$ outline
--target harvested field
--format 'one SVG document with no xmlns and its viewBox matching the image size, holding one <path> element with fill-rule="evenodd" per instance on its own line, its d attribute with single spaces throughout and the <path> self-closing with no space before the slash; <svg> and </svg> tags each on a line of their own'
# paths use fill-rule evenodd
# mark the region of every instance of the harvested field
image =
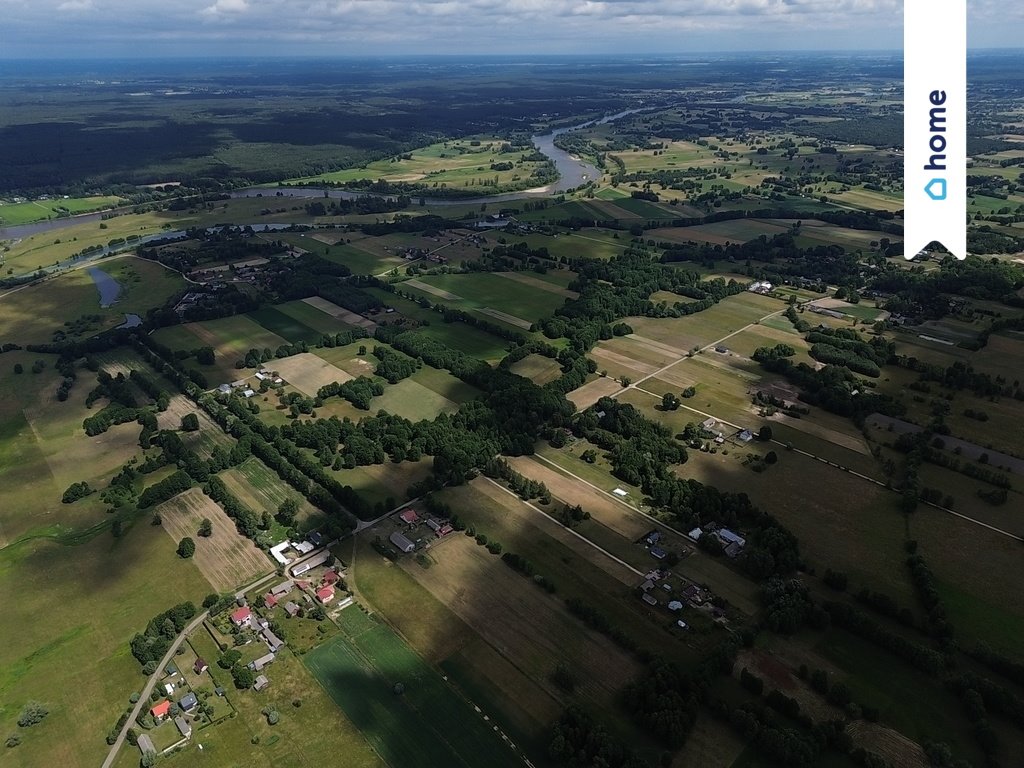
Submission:
<svg viewBox="0 0 1024 768">
<path fill-rule="evenodd" d="M 625 540 L 631 542 L 636 540 L 651 529 L 651 523 L 631 509 L 590 487 L 528 457 L 512 457 L 507 459 L 511 467 L 528 478 L 543 482 L 548 488 L 554 497 L 570 505 L 580 504 L 598 522 L 622 536 Z"/>
<path fill-rule="evenodd" d="M 426 570 L 409 557 L 401 560 L 402 568 L 532 679 L 543 687 L 553 687 L 547 677 L 560 660 L 579 671 L 579 693 L 584 699 L 610 706 L 619 690 L 639 672 L 638 664 L 603 635 L 585 629 L 565 611 L 559 598 L 547 595 L 468 537 L 455 535 L 431 552 L 435 563 Z"/>
<path fill-rule="evenodd" d="M 352 375 L 332 365 L 313 353 L 306 352 L 273 361 L 272 367 L 282 378 L 301 392 L 309 396 L 313 397 L 322 386 L 336 382 L 344 383 L 354 378 Z"/>
<path fill-rule="evenodd" d="M 577 409 L 583 410 L 594 404 L 602 397 L 610 395 L 620 390 L 621 386 L 618 382 L 606 377 L 602 377 L 587 383 L 567 394 L 567 398 L 576 405 Z"/>
<path fill-rule="evenodd" d="M 652 352 L 668 356 L 665 362 L 671 359 L 679 358 L 686 354 L 686 350 L 647 338 L 637 334 L 629 334 L 626 338 L 637 342 L 643 347 L 648 349 Z"/>
<path fill-rule="evenodd" d="M 602 346 L 595 346 L 591 352 L 591 356 L 597 361 L 599 369 L 606 369 L 610 375 L 621 377 L 623 374 L 647 376 L 657 371 L 659 366 L 642 362 L 628 356 L 614 352 Z"/>
<path fill-rule="evenodd" d="M 885 759 L 889 764 L 903 768 L 927 768 L 930 764 L 921 746 L 898 732 L 882 725 L 861 720 L 856 720 L 847 725 L 847 733 L 852 737 L 854 744 L 878 755 Z"/>
<path fill-rule="evenodd" d="M 462 297 L 450 292 L 429 284 L 417 279 L 406 280 L 404 285 L 413 287 L 426 292 L 430 294 L 449 301 L 463 301 Z"/>
<path fill-rule="evenodd" d="M 216 592 L 225 592 L 252 581 L 257 577 L 271 571 L 273 566 L 267 557 L 253 542 L 239 534 L 233 521 L 228 518 L 222 508 L 196 487 L 160 505 L 157 509 L 162 518 L 162 527 L 176 543 L 184 537 L 192 537 L 197 545 L 193 561 Z M 212 536 L 203 538 L 196 534 L 204 517 L 212 522 Z"/>
<path fill-rule="evenodd" d="M 341 321 L 357 327 L 362 327 L 371 331 L 376 328 L 376 323 L 356 313 L 350 311 L 320 297 L 310 297 L 303 300 L 304 302 Z"/>
<path fill-rule="evenodd" d="M 515 281 L 534 288 L 574 299 L 580 295 L 576 292 L 547 281 L 522 272 L 497 272 L 496 275 Z"/>
<path fill-rule="evenodd" d="M 477 309 L 478 312 L 485 314 L 506 323 L 525 330 L 529 330 L 533 324 L 530 322 L 501 311 L 488 307 L 482 307 Z"/>
<path fill-rule="evenodd" d="M 557 360 L 537 354 L 531 354 L 511 366 L 512 372 L 530 379 L 536 383 L 542 385 L 558 378 L 561 373 L 561 367 Z"/>
</svg>

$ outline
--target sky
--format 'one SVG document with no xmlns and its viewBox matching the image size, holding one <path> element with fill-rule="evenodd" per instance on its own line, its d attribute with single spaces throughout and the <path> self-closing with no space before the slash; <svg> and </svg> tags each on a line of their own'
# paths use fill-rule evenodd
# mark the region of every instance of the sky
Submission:
<svg viewBox="0 0 1024 768">
<path fill-rule="evenodd" d="M 902 0 L 0 0 L 0 58 L 79 58 L 231 56 L 343 56 L 433 54 L 672 54 L 756 50 L 890 50 L 902 47 Z M 969 47 L 1021 47 L 1024 36 L 1024 4 L 1018 0 L 969 0 Z"/>
</svg>

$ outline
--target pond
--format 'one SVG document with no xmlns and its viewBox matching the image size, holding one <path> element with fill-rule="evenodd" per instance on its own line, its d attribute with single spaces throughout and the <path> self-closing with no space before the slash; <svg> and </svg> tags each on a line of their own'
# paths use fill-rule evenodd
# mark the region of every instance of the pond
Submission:
<svg viewBox="0 0 1024 768">
<path fill-rule="evenodd" d="M 87 272 L 95 283 L 100 296 L 100 307 L 105 309 L 114 304 L 118 299 L 120 294 L 121 288 L 120 284 L 112 277 L 108 273 L 97 267 L 89 267 Z"/>
</svg>

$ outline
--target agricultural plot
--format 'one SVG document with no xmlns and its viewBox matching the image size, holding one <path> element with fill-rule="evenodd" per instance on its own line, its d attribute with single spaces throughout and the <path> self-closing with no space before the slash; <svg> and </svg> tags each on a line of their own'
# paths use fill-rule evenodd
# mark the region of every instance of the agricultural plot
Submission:
<svg viewBox="0 0 1024 768">
<path fill-rule="evenodd" d="M 292 488 L 284 483 L 278 476 L 257 458 L 251 457 L 241 464 L 218 475 L 232 493 L 251 509 L 259 514 L 265 511 L 273 514 L 286 499 L 295 498 L 299 503 L 299 508 L 296 518 L 298 527 L 303 530 L 314 529 L 322 519 L 322 513 L 314 507 Z"/>
<path fill-rule="evenodd" d="M 589 228 L 583 232 L 563 232 L 550 235 L 533 234 L 506 236 L 512 244 L 526 242 L 532 249 L 547 248 L 550 255 L 555 258 L 575 258 L 582 257 L 606 260 L 623 252 L 629 239 L 615 230 Z"/>
<path fill-rule="evenodd" d="M 530 379 L 541 386 L 561 376 L 561 366 L 556 360 L 537 354 L 532 354 L 514 363 L 511 367 L 512 372 Z"/>
<path fill-rule="evenodd" d="M 158 511 L 162 518 L 162 526 L 175 543 L 186 537 L 192 537 L 196 544 L 194 562 L 215 592 L 225 592 L 248 583 L 272 570 L 270 560 L 252 541 L 242 536 L 220 506 L 205 495 L 196 487 L 158 506 Z M 212 536 L 200 537 L 197 533 L 204 518 L 212 522 Z"/>
<path fill-rule="evenodd" d="M 184 600 L 200 601 L 210 588 L 193 563 L 179 559 L 166 535 L 145 523 L 134 525 L 118 540 L 105 531 L 66 545 L 42 540 L 0 549 L 0 592 L 19 598 L 8 601 L 4 625 L 18 630 L 4 632 L 4 642 L 0 646 L 0 691 L 7 706 L 0 713 L 0 726 L 6 734 L 20 733 L 24 741 L 15 749 L 5 750 L 4 764 L 18 768 L 33 768 L 40 765 L 91 768 L 99 764 L 109 748 L 102 739 L 128 705 L 128 694 L 140 686 L 140 665 L 128 652 L 128 642 L 156 612 Z M 45 703 L 51 712 L 44 722 L 28 730 L 15 725 L 22 703 L 33 699 Z"/>
<path fill-rule="evenodd" d="M 20 203 L 0 203 L 0 227 L 8 227 L 45 220 L 112 208 L 123 200 L 117 196 L 93 196 L 76 198 L 39 200 Z"/>
<path fill-rule="evenodd" d="M 416 462 L 405 461 L 397 464 L 389 461 L 384 464 L 361 466 L 350 469 L 343 469 L 332 473 L 340 482 L 353 488 L 361 498 L 372 506 L 381 505 L 382 511 L 386 511 L 411 498 L 408 488 L 429 476 L 432 471 L 432 459 L 424 458 Z"/>
<path fill-rule="evenodd" d="M 301 301 L 309 306 L 339 321 L 344 325 L 338 330 L 347 330 L 346 326 L 362 327 L 371 332 L 376 326 L 375 322 L 355 313 L 334 304 L 320 297 L 311 297 Z M 320 320 L 314 320 L 312 324 L 320 324 Z"/>
<path fill-rule="evenodd" d="M 567 399 L 573 403 L 578 410 L 583 410 L 591 406 L 603 397 L 611 395 L 620 390 L 621 386 L 614 378 L 604 377 L 599 377 L 588 382 L 566 394 Z"/>
<path fill-rule="evenodd" d="M 215 446 L 229 447 L 233 442 L 233 438 L 228 435 L 217 425 L 210 418 L 204 411 L 183 395 L 175 395 L 170 398 L 170 402 L 166 411 L 157 414 L 158 429 L 180 430 L 182 417 L 188 414 L 194 414 L 199 422 L 199 430 L 194 432 L 178 432 L 183 443 L 197 451 L 201 457 L 208 458 Z"/>
<path fill-rule="evenodd" d="M 297 390 L 311 397 L 315 397 L 317 392 L 321 387 L 336 382 L 344 383 L 354 378 L 351 374 L 332 365 L 319 356 L 313 353 L 307 352 L 275 360 L 268 365 Z"/>
<path fill-rule="evenodd" d="M 779 301 L 753 293 L 746 292 L 724 299 L 712 307 L 697 314 L 678 318 L 654 318 L 638 317 L 625 319 L 637 336 L 681 349 L 703 348 L 721 341 L 727 345 L 729 336 L 773 313 L 781 313 L 786 308 Z"/>
<path fill-rule="evenodd" d="M 61 379 L 54 367 L 56 357 L 12 350 L 3 356 L 0 379 L 0 471 L 3 503 L 0 507 L 0 546 L 13 542 L 36 529 L 50 530 L 64 526 L 84 527 L 104 518 L 104 505 L 96 493 L 70 505 L 61 504 L 62 493 L 72 483 L 86 481 L 94 488 L 103 488 L 124 462 L 141 453 L 138 443 L 139 427 L 133 423 L 113 427 L 103 434 L 90 437 L 84 434 L 81 421 L 91 413 L 83 404 L 92 385 L 89 375 L 82 374 L 64 403 L 56 401 L 56 389 Z M 38 374 L 29 372 L 37 359 L 46 365 Z M 19 375 L 12 372 L 15 365 L 21 365 L 26 372 Z"/>
<path fill-rule="evenodd" d="M 305 342 L 311 344 L 318 341 L 325 332 L 315 328 L 286 309 L 287 305 L 264 307 L 247 315 L 269 331 L 276 334 L 291 343 Z M 308 313 L 314 313 L 314 317 L 327 321 L 327 316 L 302 301 L 288 303 L 303 308 Z M 332 332 L 337 332 L 344 329 L 335 324 Z"/>
<path fill-rule="evenodd" d="M 737 448 L 714 455 L 692 451 L 688 463 L 676 468 L 677 474 L 714 486 L 747 493 L 757 506 L 779 519 L 799 539 L 803 556 L 821 568 L 827 567 L 846 572 L 852 581 L 889 594 L 901 605 L 912 603 L 913 596 L 906 580 L 902 545 L 905 535 L 903 520 L 898 513 L 899 494 L 808 457 L 778 450 L 779 462 L 761 474 L 741 465 L 740 458 L 748 452 L 765 450 L 752 445 L 747 448 Z M 836 541 L 843 541 L 843 547 L 836 547 Z"/>
<path fill-rule="evenodd" d="M 302 661 L 378 753 L 391 765 L 430 768 L 434 766 L 472 766 L 482 759 L 493 766 L 518 766 L 521 760 L 462 699 L 389 628 L 352 607 L 339 616 L 343 633 L 306 655 Z M 397 696 L 393 687 L 401 682 L 403 693 Z"/>
<path fill-rule="evenodd" d="M 386 764 L 321 688 L 299 658 L 285 649 L 269 669 L 271 685 L 263 691 L 235 691 L 230 674 L 213 663 L 207 673 L 210 677 L 206 685 L 225 687 L 238 715 L 202 729 L 192 741 L 202 743 L 202 751 L 189 746 L 186 759 L 192 764 L 204 768 L 232 768 L 241 764 L 260 768 L 313 763 L 330 766 L 343 754 L 346 768 L 386 768 Z M 191 642 L 197 653 L 207 659 L 217 658 L 219 650 L 210 634 L 201 629 L 192 636 Z M 136 768 L 139 753 L 126 747 L 121 754 L 130 756 L 130 761 L 119 762 L 115 768 Z M 262 711 L 267 706 L 279 711 L 280 721 L 271 727 Z M 294 701 L 301 701 L 301 709 L 295 708 Z"/>
<path fill-rule="evenodd" d="M 174 350 L 190 350 L 206 346 L 213 347 L 215 354 L 215 364 L 211 366 L 198 366 L 192 358 L 188 362 L 204 373 L 213 384 L 228 382 L 244 377 L 245 373 L 235 368 L 235 362 L 244 358 L 249 349 L 274 350 L 289 343 L 286 339 L 269 331 L 250 317 L 243 315 L 229 317 L 159 329 L 152 334 L 156 340 Z"/>
<path fill-rule="evenodd" d="M 408 281 L 405 285 L 424 293 L 433 300 L 440 298 L 455 307 L 487 315 L 486 319 L 497 318 L 519 329 L 528 328 L 534 321 L 550 315 L 564 303 L 567 294 L 546 288 L 540 291 L 535 285 L 518 280 L 509 280 L 493 273 L 470 273 L 466 274 L 432 275 L 424 276 L 416 281 Z"/>
</svg>

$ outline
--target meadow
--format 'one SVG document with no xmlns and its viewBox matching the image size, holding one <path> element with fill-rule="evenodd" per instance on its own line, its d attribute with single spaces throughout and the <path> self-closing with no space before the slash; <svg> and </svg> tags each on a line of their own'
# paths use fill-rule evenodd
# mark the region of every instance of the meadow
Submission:
<svg viewBox="0 0 1024 768">
<path fill-rule="evenodd" d="M 117 196 L 91 196 L 74 198 L 57 198 L 16 203 L 0 203 L 0 227 L 16 226 L 37 221 L 109 209 L 114 207 L 123 200 Z"/>
</svg>

